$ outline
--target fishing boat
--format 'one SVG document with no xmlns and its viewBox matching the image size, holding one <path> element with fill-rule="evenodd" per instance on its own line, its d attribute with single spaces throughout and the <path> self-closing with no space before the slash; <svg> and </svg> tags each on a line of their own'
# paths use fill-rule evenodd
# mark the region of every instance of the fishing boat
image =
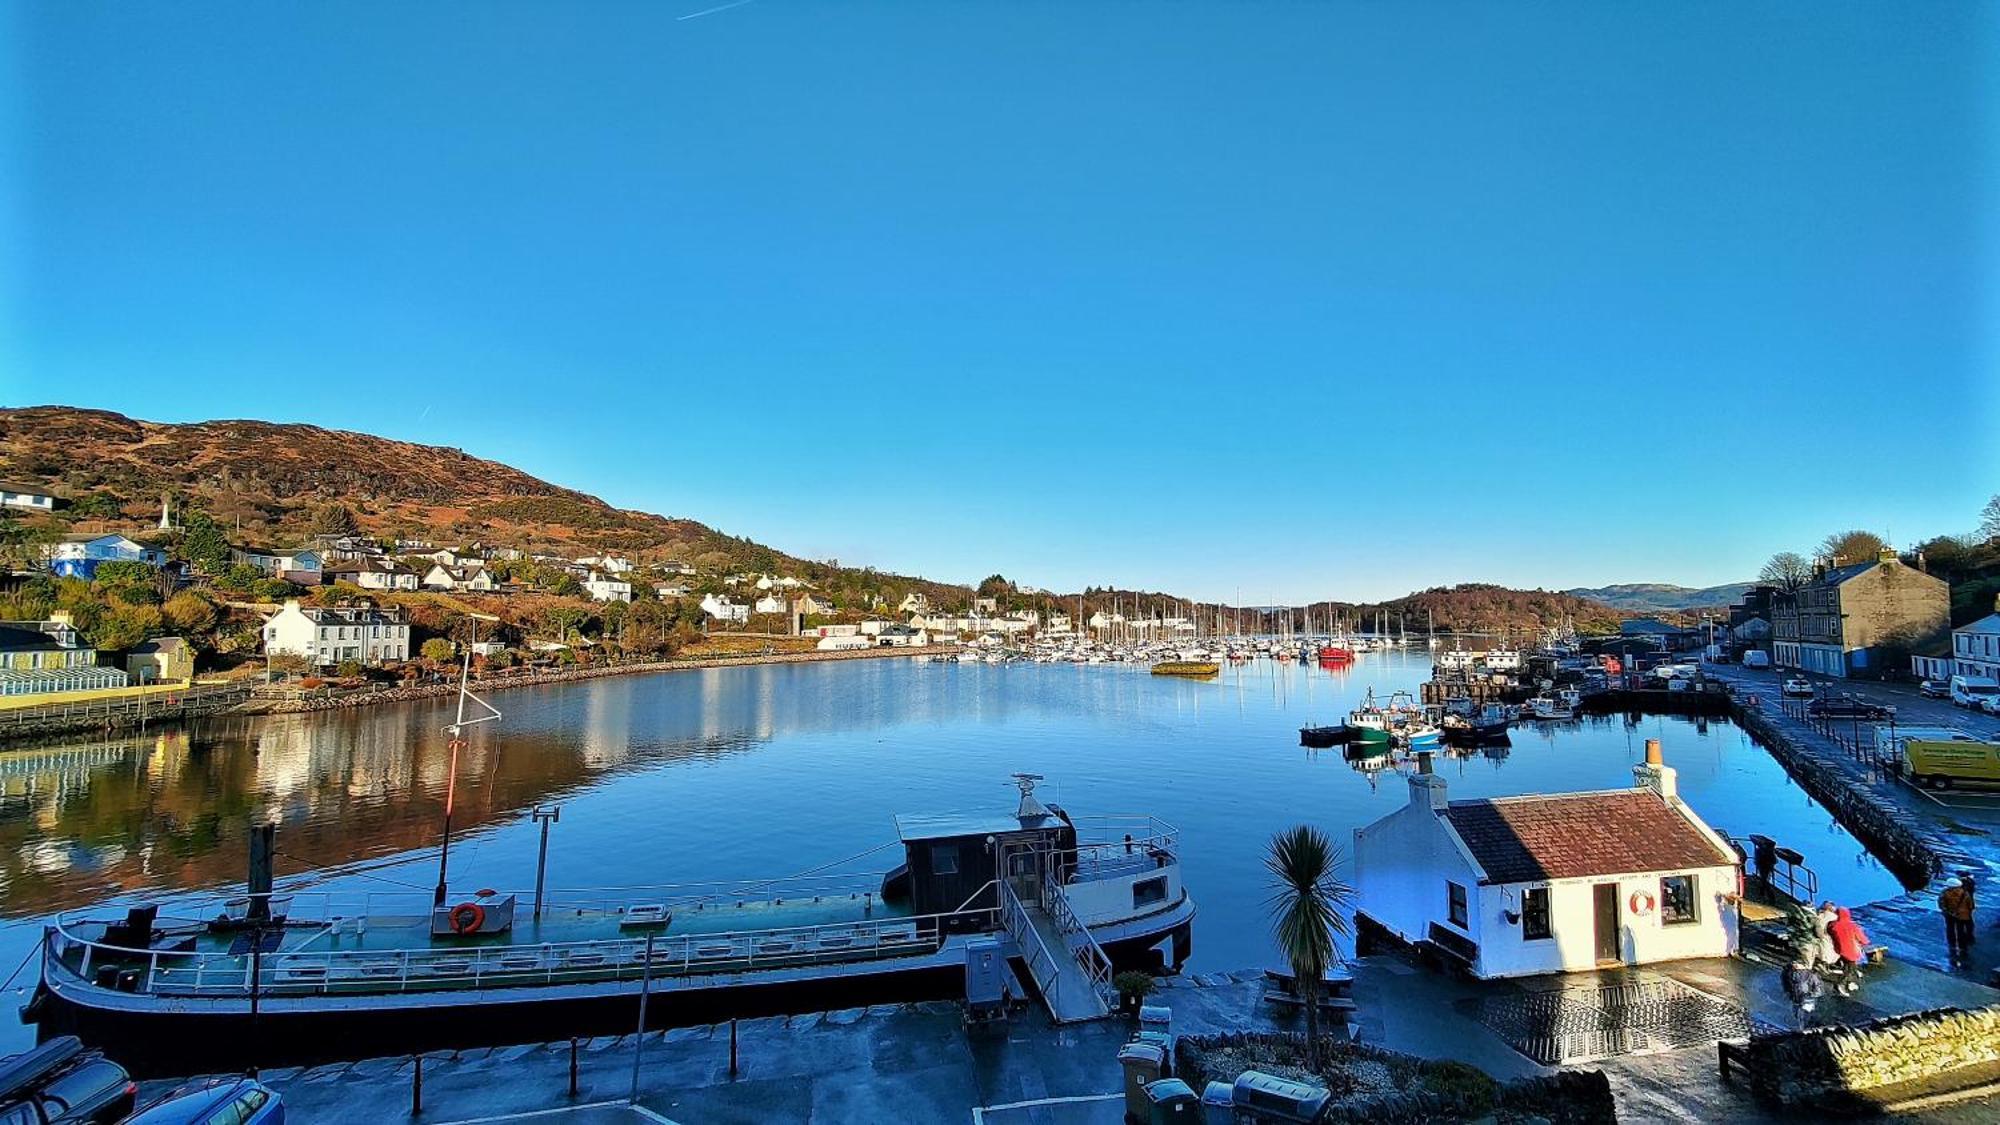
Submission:
<svg viewBox="0 0 2000 1125">
<path fill-rule="evenodd" d="M 1300 731 L 1300 745 L 1309 748 L 1322 749 L 1346 743 L 1354 737 L 1354 731 L 1342 723 L 1325 726 L 1303 726 Z"/>
<path fill-rule="evenodd" d="M 1477 745 L 1505 740 L 1512 719 L 1505 705 L 1489 703 L 1475 709 L 1447 711 L 1439 722 L 1446 740 L 1461 745 Z"/>
<path fill-rule="evenodd" d="M 1035 799 L 1036 774 L 1018 774 L 1019 803 L 1012 812 L 920 813 L 894 818 L 904 862 L 886 875 L 814 876 L 688 886 L 510 893 L 448 880 L 451 780 L 435 891 L 351 892 L 274 888 L 272 827 L 253 832 L 250 879 L 244 895 L 190 896 L 61 912 L 43 929 L 40 985 L 24 1014 L 43 1039 L 74 1033 L 142 1075 L 181 1074 L 628 1032 L 639 1012 L 647 1027 L 687 1026 L 723 1019 L 966 995 L 969 966 L 997 955 L 1034 986 L 1058 1022 L 1102 1018 L 1116 1002 L 1110 978 L 1123 968 L 1176 972 L 1189 955 L 1195 903 L 1182 884 L 1178 830 L 1150 816 L 1081 817 Z M 456 754 L 469 727 L 500 716 L 466 690 L 462 679 L 458 719 L 446 729 Z"/>
<path fill-rule="evenodd" d="M 1542 694 L 1529 699 L 1525 705 L 1525 710 L 1528 716 L 1537 720 L 1565 720 L 1575 717 L 1575 706 L 1573 702 L 1560 696 Z"/>
</svg>

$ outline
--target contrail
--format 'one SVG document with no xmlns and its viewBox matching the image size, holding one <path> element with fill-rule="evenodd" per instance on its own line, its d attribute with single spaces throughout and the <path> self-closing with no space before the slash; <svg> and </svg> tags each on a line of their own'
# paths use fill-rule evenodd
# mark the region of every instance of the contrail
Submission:
<svg viewBox="0 0 2000 1125">
<path fill-rule="evenodd" d="M 717 13 L 745 5 L 754 1 L 752 0 L 733 0 L 731 2 L 678 17 L 676 22 L 689 20 Z"/>
</svg>

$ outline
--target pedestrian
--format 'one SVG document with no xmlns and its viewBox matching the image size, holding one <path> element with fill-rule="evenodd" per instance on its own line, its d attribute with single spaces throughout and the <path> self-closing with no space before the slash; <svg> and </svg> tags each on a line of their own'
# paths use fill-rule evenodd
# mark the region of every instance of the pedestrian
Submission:
<svg viewBox="0 0 2000 1125">
<path fill-rule="evenodd" d="M 1783 988 L 1794 1009 L 1795 1023 L 1800 1031 L 1806 1028 L 1811 1014 L 1823 992 L 1822 979 L 1809 962 L 1811 954 L 1802 950 L 1795 955 L 1791 963 L 1782 973 Z"/>
<path fill-rule="evenodd" d="M 1776 863 L 1776 846 L 1774 841 L 1767 837 L 1759 835 L 1752 835 L 1754 873 L 1760 886 L 1759 897 L 1766 901 L 1771 901 L 1772 879 Z"/>
<path fill-rule="evenodd" d="M 1974 938 L 1973 918 L 1975 906 L 1974 878 L 1969 874 L 1962 874 L 1957 885 L 1948 888 L 1939 896 L 1939 907 L 1944 917 L 1949 960 L 1954 964 L 1962 964 L 1969 958 Z"/>
<path fill-rule="evenodd" d="M 1815 928 L 1816 944 L 1813 953 L 1815 968 L 1830 972 L 1837 968 L 1840 960 L 1831 933 L 1831 927 L 1838 917 L 1838 913 L 1833 903 L 1828 900 L 1821 903 L 1815 915 Z"/>
<path fill-rule="evenodd" d="M 1848 908 L 1840 906 L 1835 920 L 1829 928 L 1843 972 L 1839 988 L 1843 995 L 1850 995 L 1858 990 L 1861 968 L 1870 940 L 1865 931 L 1853 918 Z"/>
</svg>

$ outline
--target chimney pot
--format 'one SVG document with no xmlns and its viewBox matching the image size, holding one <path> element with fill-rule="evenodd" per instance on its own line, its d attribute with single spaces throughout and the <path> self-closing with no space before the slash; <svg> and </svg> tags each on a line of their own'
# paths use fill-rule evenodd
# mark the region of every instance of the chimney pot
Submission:
<svg viewBox="0 0 2000 1125">
<path fill-rule="evenodd" d="M 1648 766 L 1663 766 L 1663 756 L 1661 743 L 1659 739 L 1647 739 L 1645 743 L 1645 761 Z"/>
</svg>

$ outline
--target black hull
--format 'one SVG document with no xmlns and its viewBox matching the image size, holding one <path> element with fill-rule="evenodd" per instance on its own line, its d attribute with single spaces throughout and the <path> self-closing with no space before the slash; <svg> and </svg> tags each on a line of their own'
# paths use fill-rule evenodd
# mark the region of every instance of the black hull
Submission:
<svg viewBox="0 0 2000 1125">
<path fill-rule="evenodd" d="M 506 999 L 502 993 L 476 1005 L 405 1008 L 329 1007 L 304 1011 L 264 1011 L 253 1020 L 248 1012 L 172 1012 L 163 1007 L 138 1012 L 92 1006 L 43 987 L 33 1000 L 39 1041 L 69 1033 L 102 1050 L 138 1078 L 152 1078 L 239 1071 L 251 1066 L 297 1066 L 432 1051 L 501 1046 L 630 1033 L 638 1023 L 638 990 L 618 995 Z M 893 967 L 871 974 L 654 992 L 647 1003 L 647 1029 L 656 1030 L 710 1024 L 728 1020 L 927 1000 L 958 1000 L 964 997 L 964 969 L 958 965 Z M 1189 952 L 1190 923 L 1172 930 L 1105 946 L 1118 970 L 1176 971 Z M 1158 948 L 1171 938 L 1171 954 L 1163 957 Z"/>
</svg>

